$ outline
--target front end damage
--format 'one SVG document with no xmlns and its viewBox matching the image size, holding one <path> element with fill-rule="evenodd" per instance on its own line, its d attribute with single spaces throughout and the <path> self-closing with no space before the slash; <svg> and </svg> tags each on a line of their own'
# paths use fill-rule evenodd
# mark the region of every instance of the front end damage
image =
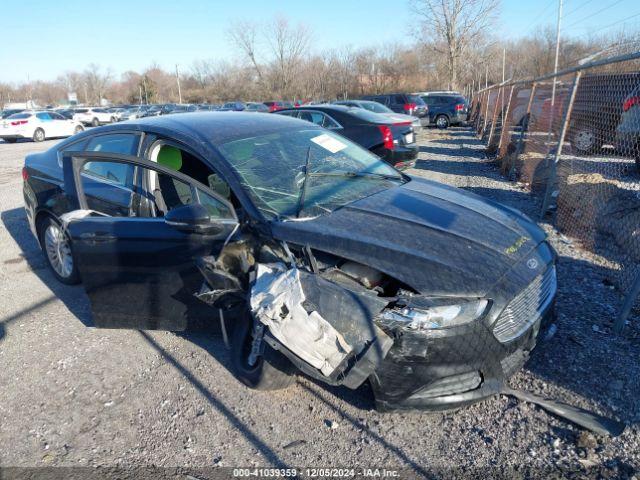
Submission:
<svg viewBox="0 0 640 480">
<path fill-rule="evenodd" d="M 227 245 L 218 258 L 205 260 L 201 267 L 208 285 L 199 295 L 201 299 L 224 310 L 247 308 L 252 312 L 254 337 L 250 364 L 268 348 L 281 352 L 300 372 L 328 384 L 357 388 L 369 379 L 379 410 L 404 409 L 446 410 L 460 407 L 499 393 L 507 378 L 522 366 L 535 346 L 538 335 L 551 321 L 555 294 L 555 271 L 551 250 L 543 243 L 529 257 L 528 265 L 517 265 L 494 286 L 486 297 L 460 300 L 421 295 L 410 287 L 373 268 L 327 253 L 283 243 L 264 244 L 245 238 Z M 233 314 L 225 314 L 229 328 L 233 328 Z M 540 267 L 532 270 L 532 258 Z"/>
</svg>

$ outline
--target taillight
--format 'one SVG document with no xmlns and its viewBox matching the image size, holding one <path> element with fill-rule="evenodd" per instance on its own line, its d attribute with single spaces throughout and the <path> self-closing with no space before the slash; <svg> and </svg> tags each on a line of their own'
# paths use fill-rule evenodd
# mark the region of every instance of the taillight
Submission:
<svg viewBox="0 0 640 480">
<path fill-rule="evenodd" d="M 26 167 L 23 167 L 22 172 L 22 177 L 23 181 L 27 181 L 29 177 L 28 171 L 27 171 Z"/>
<path fill-rule="evenodd" d="M 629 110 L 632 106 L 636 105 L 640 105 L 640 97 L 636 96 L 632 96 L 634 97 L 630 97 L 624 101 L 623 106 L 623 111 L 625 112 Z"/>
<path fill-rule="evenodd" d="M 455 111 L 460 111 L 464 110 L 464 104 L 459 104 L 455 105 Z"/>
<path fill-rule="evenodd" d="M 412 122 L 411 121 L 407 121 L 405 122 L 400 122 L 392 124 L 395 126 L 411 126 L 412 124 Z"/>
<path fill-rule="evenodd" d="M 394 148 L 393 135 L 391 130 L 389 126 L 381 125 L 378 127 L 382 135 L 383 145 L 385 149 L 393 150 Z"/>
<path fill-rule="evenodd" d="M 11 122 L 11 125 L 14 126 L 23 125 L 28 123 L 28 120 L 18 120 L 20 121 L 15 121 Z"/>
<path fill-rule="evenodd" d="M 408 103 L 404 104 L 404 110 L 409 112 L 413 111 L 416 107 L 416 104 L 414 103 Z"/>
</svg>

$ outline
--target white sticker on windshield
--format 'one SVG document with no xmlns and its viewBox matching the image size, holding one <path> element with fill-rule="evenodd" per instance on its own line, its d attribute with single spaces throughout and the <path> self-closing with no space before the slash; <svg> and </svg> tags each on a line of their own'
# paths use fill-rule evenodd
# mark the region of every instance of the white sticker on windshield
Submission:
<svg viewBox="0 0 640 480">
<path fill-rule="evenodd" d="M 332 153 L 336 153 L 346 148 L 347 145 L 332 137 L 326 134 L 318 135 L 310 140 L 324 148 Z"/>
</svg>

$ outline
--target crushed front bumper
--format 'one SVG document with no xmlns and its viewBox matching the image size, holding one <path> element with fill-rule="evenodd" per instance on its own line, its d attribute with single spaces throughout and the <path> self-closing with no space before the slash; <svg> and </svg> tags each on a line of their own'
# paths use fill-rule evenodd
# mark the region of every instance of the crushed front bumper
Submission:
<svg viewBox="0 0 640 480">
<path fill-rule="evenodd" d="M 395 340 L 394 344 L 381 364 L 370 378 L 378 410 L 385 411 L 400 409 L 413 409 L 439 411 L 456 409 L 477 402 L 500 392 L 503 383 L 524 365 L 536 344 L 536 339 L 545 332 L 553 322 L 555 302 L 551 302 L 533 325 L 517 338 L 507 343 L 502 343 L 497 340 L 491 328 L 479 321 L 469 326 L 449 329 L 427 336 L 420 332 L 406 332 Z"/>
</svg>

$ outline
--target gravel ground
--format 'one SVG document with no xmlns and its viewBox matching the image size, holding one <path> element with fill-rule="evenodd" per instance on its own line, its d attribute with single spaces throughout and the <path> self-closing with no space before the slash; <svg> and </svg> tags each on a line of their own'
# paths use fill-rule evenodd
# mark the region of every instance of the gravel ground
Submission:
<svg viewBox="0 0 640 480">
<path fill-rule="evenodd" d="M 0 419 L 0 466 L 80 466 L 125 467 L 148 465 L 168 467 L 246 467 L 280 465 L 295 467 L 389 467 L 405 469 L 403 476 L 527 477 L 549 475 L 640 479 L 640 340 L 640 320 L 636 311 L 623 337 L 612 334 L 609 327 L 622 299 L 604 280 L 607 274 L 594 256 L 580 250 L 546 224 L 542 224 L 559 254 L 558 333 L 538 349 L 523 370 L 514 377 L 510 385 L 619 418 L 629 425 L 624 434 L 616 439 L 591 435 L 535 407 L 501 396 L 456 412 L 441 414 L 374 412 L 368 386 L 357 391 L 323 386 L 300 376 L 295 386 L 280 392 L 262 393 L 247 389 L 231 376 L 229 357 L 220 338 L 207 332 L 181 334 L 89 329 L 90 315 L 83 288 L 62 286 L 50 275 L 28 229 L 22 206 L 20 170 L 25 153 L 50 147 L 56 142 L 0 144 Z M 467 129 L 453 129 L 443 132 L 428 130 L 422 134 L 420 160 L 412 173 L 455 185 L 536 215 L 540 206 L 536 199 L 515 184 L 504 181 Z"/>
</svg>

